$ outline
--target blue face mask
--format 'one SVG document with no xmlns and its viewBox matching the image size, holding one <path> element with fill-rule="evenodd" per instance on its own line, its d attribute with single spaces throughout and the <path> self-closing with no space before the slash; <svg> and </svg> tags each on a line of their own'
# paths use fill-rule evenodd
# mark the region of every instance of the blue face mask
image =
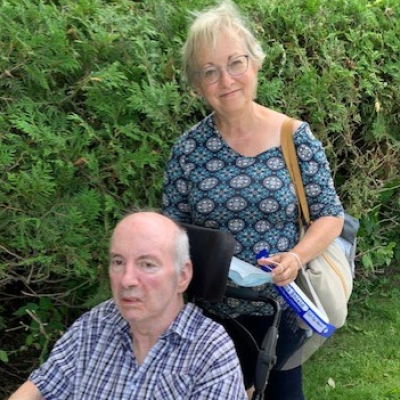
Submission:
<svg viewBox="0 0 400 400">
<path fill-rule="evenodd" d="M 246 287 L 250 287 L 262 285 L 267 283 L 271 283 L 271 273 L 264 271 L 259 268 L 254 266 L 235 257 L 232 257 L 228 276 L 235 283 L 240 286 Z"/>
</svg>

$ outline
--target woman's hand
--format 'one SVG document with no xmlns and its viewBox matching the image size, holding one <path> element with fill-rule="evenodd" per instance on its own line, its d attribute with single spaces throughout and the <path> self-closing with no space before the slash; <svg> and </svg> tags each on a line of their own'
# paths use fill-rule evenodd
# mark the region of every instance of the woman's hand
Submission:
<svg viewBox="0 0 400 400">
<path fill-rule="evenodd" d="M 299 242 L 291 251 L 275 254 L 267 258 L 262 258 L 258 261 L 260 265 L 265 265 L 271 267 L 271 276 L 273 283 L 279 286 L 287 285 L 291 283 L 296 279 L 298 272 L 302 266 L 323 252 L 332 240 L 339 235 L 343 227 L 344 222 L 343 218 L 327 216 L 329 217 L 322 217 L 313 222 L 302 239 Z"/>
<path fill-rule="evenodd" d="M 267 266 L 271 268 L 271 277 L 273 283 L 279 286 L 283 286 L 287 285 L 291 283 L 297 278 L 298 272 L 302 267 L 302 262 L 300 258 L 296 253 L 292 252 L 286 252 L 273 255 L 267 258 L 262 258 L 258 260 L 259 265 Z"/>
</svg>

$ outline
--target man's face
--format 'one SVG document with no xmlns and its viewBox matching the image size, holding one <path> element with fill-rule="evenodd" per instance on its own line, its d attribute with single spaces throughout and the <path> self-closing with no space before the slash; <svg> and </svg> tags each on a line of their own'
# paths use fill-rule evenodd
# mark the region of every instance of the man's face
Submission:
<svg viewBox="0 0 400 400">
<path fill-rule="evenodd" d="M 110 248 L 110 261 L 109 272 L 112 291 L 116 304 L 124 318 L 130 323 L 131 327 L 140 326 L 162 325 L 164 320 L 168 326 L 183 306 L 182 293 L 187 287 L 191 277 L 191 264 L 185 266 L 182 272 L 178 272 L 174 263 L 173 240 L 177 227 L 162 216 L 152 213 L 141 213 L 125 218 L 116 228 L 113 235 Z"/>
</svg>

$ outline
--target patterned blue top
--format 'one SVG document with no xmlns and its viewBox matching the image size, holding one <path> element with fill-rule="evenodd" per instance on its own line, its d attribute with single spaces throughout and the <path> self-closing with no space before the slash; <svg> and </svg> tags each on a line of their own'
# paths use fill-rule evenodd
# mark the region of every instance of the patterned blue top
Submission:
<svg viewBox="0 0 400 400">
<path fill-rule="evenodd" d="M 255 255 L 262 249 L 267 249 L 271 254 L 287 251 L 294 247 L 300 237 L 297 219 L 298 205 L 293 185 L 282 154 L 281 147 L 271 148 L 254 157 L 241 156 L 227 145 L 216 127 L 212 113 L 179 138 L 172 148 L 171 156 L 165 171 L 163 195 L 163 213 L 179 221 L 231 232 L 237 241 L 235 255 L 242 260 L 255 264 Z M 312 220 L 325 216 L 335 216 L 344 217 L 343 207 L 336 193 L 327 159 L 322 144 L 313 136 L 307 123 L 302 123 L 293 136 L 299 160 Z M 250 314 L 266 315 L 271 311 L 262 304 L 242 302 L 232 299 L 226 299 L 216 308 L 230 315 Z M 278 297 L 272 285 L 268 284 L 253 289 Z"/>
<path fill-rule="evenodd" d="M 188 399 L 192 400 L 227 399 L 247 400 L 243 383 L 243 379 L 233 343 L 222 327 L 204 316 L 199 308 L 191 303 L 187 304 L 169 328 L 151 349 L 142 365 L 137 364 L 132 348 L 132 341 L 129 324 L 125 321 L 117 309 L 113 300 L 109 300 L 92 309 L 75 322 L 56 344 L 48 360 L 38 369 L 31 374 L 30 378 L 47 400 L 95 400 L 113 400 Z"/>
</svg>

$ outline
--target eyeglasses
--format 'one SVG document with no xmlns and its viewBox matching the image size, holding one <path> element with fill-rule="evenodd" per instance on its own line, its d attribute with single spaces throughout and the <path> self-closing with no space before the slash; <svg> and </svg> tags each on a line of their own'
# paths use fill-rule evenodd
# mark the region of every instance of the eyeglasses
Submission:
<svg viewBox="0 0 400 400">
<path fill-rule="evenodd" d="M 245 73 L 248 68 L 248 63 L 249 55 L 240 55 L 242 56 L 233 57 L 229 62 L 226 67 L 226 71 L 232 76 L 238 76 Z M 208 66 L 197 72 L 202 82 L 208 85 L 218 82 L 220 80 L 222 73 L 222 68 L 214 66 Z"/>
</svg>

